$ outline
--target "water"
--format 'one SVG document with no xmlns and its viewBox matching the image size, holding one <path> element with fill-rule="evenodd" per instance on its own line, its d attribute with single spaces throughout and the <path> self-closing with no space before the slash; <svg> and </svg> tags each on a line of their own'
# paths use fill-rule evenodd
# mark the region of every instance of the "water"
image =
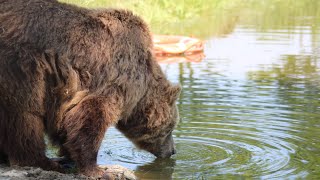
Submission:
<svg viewBox="0 0 320 180">
<path fill-rule="evenodd" d="M 137 149 L 122 135 L 114 128 L 109 129 L 100 151 L 98 159 L 100 164 L 119 164 L 136 171 L 137 176 L 143 179 L 241 179 L 247 178 L 268 179 L 320 179 L 320 22 L 320 2 L 315 0 L 283 1 L 270 0 L 272 1 L 227 1 L 241 4 L 227 6 L 228 10 L 219 6 L 219 14 L 213 17 L 208 17 L 208 21 L 214 19 L 221 24 L 210 25 L 204 20 L 202 26 L 192 27 L 192 32 L 206 40 L 204 53 L 206 57 L 199 63 L 188 62 L 165 64 L 160 64 L 170 80 L 175 83 L 180 83 L 183 88 L 180 98 L 177 103 L 180 110 L 181 121 L 174 133 L 177 150 L 177 154 L 170 159 L 162 160 L 156 159 L 151 154 Z M 151 24 L 153 29 L 157 29 L 156 25 Z"/>
</svg>

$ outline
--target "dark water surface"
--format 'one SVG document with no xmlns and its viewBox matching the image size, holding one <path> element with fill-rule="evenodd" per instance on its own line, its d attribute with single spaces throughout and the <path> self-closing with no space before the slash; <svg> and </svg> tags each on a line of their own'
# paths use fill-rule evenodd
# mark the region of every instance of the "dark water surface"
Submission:
<svg viewBox="0 0 320 180">
<path fill-rule="evenodd" d="M 157 160 L 149 153 L 136 149 L 126 138 L 113 128 L 108 130 L 98 158 L 100 164 L 119 164 L 135 170 L 137 175 L 142 179 L 240 179 L 248 177 L 262 179 L 320 179 L 320 26 L 320 4 L 318 0 L 272 1 L 253 1 L 234 10 L 222 10 L 220 18 L 221 26 L 206 22 L 200 27 L 192 27 L 194 32 L 206 31 L 202 33 L 205 40 L 205 57 L 202 62 L 196 63 L 188 62 L 165 64 L 160 64 L 171 81 L 182 85 L 183 90 L 177 103 L 180 110 L 181 121 L 174 133 L 178 153 L 170 159 L 164 160 Z M 158 29 L 153 25 L 152 29 Z"/>
</svg>

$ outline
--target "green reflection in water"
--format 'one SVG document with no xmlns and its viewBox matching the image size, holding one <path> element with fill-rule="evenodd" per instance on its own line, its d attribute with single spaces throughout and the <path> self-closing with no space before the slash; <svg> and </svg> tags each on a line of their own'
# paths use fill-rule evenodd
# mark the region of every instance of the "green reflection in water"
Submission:
<svg viewBox="0 0 320 180">
<path fill-rule="evenodd" d="M 178 104 L 180 110 L 181 122 L 174 133 L 178 154 L 169 160 L 155 160 L 152 155 L 136 149 L 117 131 L 110 129 L 99 153 L 99 163 L 121 164 L 135 170 L 141 179 L 157 179 L 239 179 L 243 178 L 276 179 L 320 179 L 320 173 L 320 74 L 319 70 L 320 62 L 320 1 L 315 0 L 203 0 L 167 1 L 163 0 L 147 1 L 133 1 L 64 0 L 89 7 L 121 7 L 131 9 L 146 19 L 154 33 L 193 35 L 207 40 L 205 52 L 207 58 L 201 63 L 162 64 L 163 69 L 171 80 L 181 84 L 183 88 Z"/>
<path fill-rule="evenodd" d="M 275 65 L 265 69 L 251 72 L 248 73 L 249 78 L 256 82 L 260 86 L 271 86 L 275 88 L 274 92 L 277 97 L 277 104 L 285 104 L 287 109 L 290 113 L 286 115 L 290 119 L 295 120 L 295 131 L 290 133 L 304 140 L 300 141 L 296 140 L 291 142 L 297 145 L 295 153 L 291 154 L 289 165 L 294 166 L 299 161 L 304 162 L 305 167 L 303 168 L 314 174 L 313 178 L 319 178 L 320 148 L 320 115 L 319 111 L 320 105 L 320 89 L 319 56 L 307 55 L 286 55 L 281 57 L 282 62 L 281 66 Z"/>
</svg>

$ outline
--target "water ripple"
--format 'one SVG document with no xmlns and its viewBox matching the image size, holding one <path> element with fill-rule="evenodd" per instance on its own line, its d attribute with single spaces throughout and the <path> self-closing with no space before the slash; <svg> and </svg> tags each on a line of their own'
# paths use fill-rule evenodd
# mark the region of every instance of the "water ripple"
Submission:
<svg viewBox="0 0 320 180">
<path fill-rule="evenodd" d="M 227 179 L 233 178 L 284 179 L 299 179 L 319 177 L 320 137 L 319 121 L 320 97 L 319 81 L 320 75 L 318 69 L 317 56 L 312 56 L 308 53 L 297 55 L 291 55 L 287 50 L 295 49 L 290 41 L 281 30 L 270 33 L 266 32 L 259 35 L 269 38 L 268 40 L 254 39 L 256 31 L 240 28 L 230 37 L 223 39 L 214 39 L 209 41 L 205 51 L 207 58 L 201 63 L 187 63 L 164 65 L 162 67 L 171 81 L 182 85 L 183 90 L 177 104 L 180 110 L 181 122 L 173 133 L 178 153 L 170 159 L 164 160 L 157 159 L 148 153 L 137 149 L 115 129 L 110 129 L 99 154 L 99 163 L 120 164 L 135 170 L 142 179 L 151 179 L 155 177 L 162 179 L 214 179 L 218 178 Z M 239 36 L 249 39 L 251 43 L 250 48 L 264 52 L 263 46 L 267 49 L 274 46 L 279 47 L 277 57 L 272 51 L 266 51 L 266 57 L 251 57 L 250 51 L 245 54 L 235 48 L 235 54 L 222 50 L 230 48 L 234 43 L 244 43 L 235 37 Z M 297 32 L 308 30 L 301 27 Z"/>
</svg>

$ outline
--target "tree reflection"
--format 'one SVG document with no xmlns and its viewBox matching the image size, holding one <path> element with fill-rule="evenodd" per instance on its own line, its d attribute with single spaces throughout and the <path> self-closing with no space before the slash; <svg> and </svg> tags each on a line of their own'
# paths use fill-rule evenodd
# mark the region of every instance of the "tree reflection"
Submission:
<svg viewBox="0 0 320 180">
<path fill-rule="evenodd" d="M 320 106 L 319 97 L 320 99 L 320 87 L 319 78 L 320 80 L 319 65 L 316 57 L 311 55 L 287 55 L 282 57 L 283 65 L 273 65 L 273 67 L 253 72 L 249 72 L 248 75 L 249 79 L 254 80 L 258 86 L 274 86 L 274 85 L 278 86 L 277 90 L 278 92 L 279 100 L 283 103 L 289 105 L 295 111 L 300 111 L 311 112 L 316 113 Z"/>
</svg>

